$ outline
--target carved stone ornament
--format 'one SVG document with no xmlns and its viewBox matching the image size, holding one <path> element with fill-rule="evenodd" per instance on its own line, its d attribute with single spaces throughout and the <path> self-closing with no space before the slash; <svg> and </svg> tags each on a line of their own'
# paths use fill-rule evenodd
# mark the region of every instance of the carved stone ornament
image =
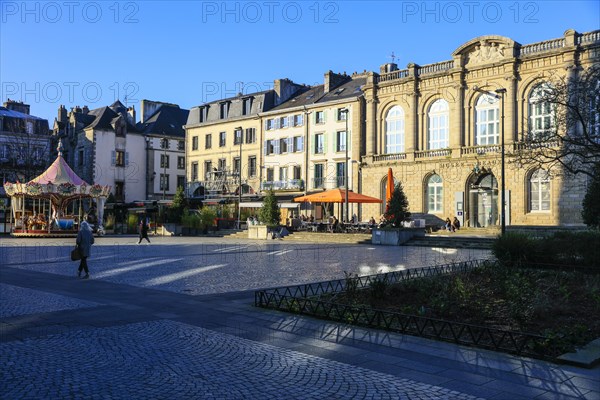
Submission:
<svg viewBox="0 0 600 400">
<path fill-rule="evenodd" d="M 503 59 L 505 56 L 505 48 L 504 44 L 490 41 L 484 40 L 477 44 L 472 52 L 468 54 L 467 64 L 479 64 L 490 63 L 499 60 Z"/>
</svg>

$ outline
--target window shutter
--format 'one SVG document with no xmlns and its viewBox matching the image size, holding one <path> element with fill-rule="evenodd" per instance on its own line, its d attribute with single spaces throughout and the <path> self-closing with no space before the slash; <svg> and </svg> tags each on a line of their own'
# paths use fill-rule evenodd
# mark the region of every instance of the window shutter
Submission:
<svg viewBox="0 0 600 400">
<path fill-rule="evenodd" d="M 279 140 L 274 140 L 274 154 L 280 154 L 280 149 Z"/>
<path fill-rule="evenodd" d="M 78 165 L 79 157 L 78 151 L 75 151 L 74 163 L 76 167 Z"/>
<path fill-rule="evenodd" d="M 300 136 L 299 135 L 298 144 L 298 149 L 296 150 L 300 151 L 304 151 L 304 145 L 303 141 L 304 137 Z"/>
<path fill-rule="evenodd" d="M 290 137 L 286 140 L 288 140 L 288 150 L 291 154 L 292 153 L 295 151 L 294 146 L 294 137 Z"/>
<path fill-rule="evenodd" d="M 327 134 L 325 133 L 323 133 L 323 152 L 326 153 L 328 152 L 327 143 Z"/>
<path fill-rule="evenodd" d="M 125 152 L 125 165 L 126 167 L 129 166 L 129 153 L 127 152 Z"/>
<path fill-rule="evenodd" d="M 323 122 L 325 123 L 327 120 L 327 110 L 323 110 Z"/>
<path fill-rule="evenodd" d="M 279 118 L 275 118 L 274 121 L 274 129 L 278 129 L 280 127 Z"/>
<path fill-rule="evenodd" d="M 315 148 L 317 144 L 316 139 L 316 135 L 314 135 L 312 136 L 313 140 L 313 145 L 311 146 L 310 147 L 311 154 L 314 155 L 315 153 Z"/>
<path fill-rule="evenodd" d="M 268 155 L 268 140 L 265 140 L 263 148 L 263 154 L 264 156 Z"/>
<path fill-rule="evenodd" d="M 116 165 L 116 151 L 112 151 L 111 156 L 111 165 L 114 166 Z"/>
</svg>

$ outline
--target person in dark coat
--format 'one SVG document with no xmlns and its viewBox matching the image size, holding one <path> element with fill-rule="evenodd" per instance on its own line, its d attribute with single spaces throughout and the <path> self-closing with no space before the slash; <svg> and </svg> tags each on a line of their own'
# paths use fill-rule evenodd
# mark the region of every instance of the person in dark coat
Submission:
<svg viewBox="0 0 600 400">
<path fill-rule="evenodd" d="M 85 275 L 83 279 L 89 279 L 89 272 L 87 263 L 87 259 L 90 255 L 91 251 L 91 247 L 94 242 L 94 239 L 91 227 L 86 220 L 81 223 L 80 229 L 77 236 L 76 243 L 79 250 L 81 256 L 80 263 L 78 270 L 78 276 L 81 277 L 82 271 L 85 271 Z"/>
<path fill-rule="evenodd" d="M 139 239 L 138 243 L 139 245 L 144 237 L 150 244 L 150 241 L 148 237 L 148 232 L 149 228 L 146 219 L 144 217 L 140 223 L 139 230 Z"/>
</svg>

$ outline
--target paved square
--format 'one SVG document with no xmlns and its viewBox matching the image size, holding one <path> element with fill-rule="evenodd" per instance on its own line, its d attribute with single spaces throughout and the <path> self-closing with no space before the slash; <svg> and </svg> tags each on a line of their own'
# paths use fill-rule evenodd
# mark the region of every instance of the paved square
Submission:
<svg viewBox="0 0 600 400">
<path fill-rule="evenodd" d="M 0 246 L 0 399 L 56 399 L 69 398 L 114 399 L 151 398 L 196 399 L 387 399 L 524 399 L 600 399 L 600 369 L 584 370 L 422 339 L 317 320 L 253 307 L 253 289 L 342 278 L 345 271 L 362 275 L 488 257 L 489 251 L 350 245 L 275 243 L 199 238 L 154 238 L 151 245 L 138 245 L 135 237 L 99 238 L 89 261 L 92 280 L 78 280 L 75 275 L 77 264 L 67 258 L 72 242 L 2 239 Z"/>
</svg>

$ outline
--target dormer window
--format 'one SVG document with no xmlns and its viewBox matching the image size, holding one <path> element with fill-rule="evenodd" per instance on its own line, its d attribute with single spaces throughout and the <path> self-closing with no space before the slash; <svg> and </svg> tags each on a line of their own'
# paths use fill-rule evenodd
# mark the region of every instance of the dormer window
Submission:
<svg viewBox="0 0 600 400">
<path fill-rule="evenodd" d="M 221 103 L 220 104 L 220 119 L 224 119 L 228 118 L 228 115 L 230 102 L 223 102 Z"/>
<path fill-rule="evenodd" d="M 208 119 L 208 114 L 209 106 L 204 106 L 200 107 L 200 117 L 199 115 L 200 121 L 198 122 L 206 122 Z"/>
<path fill-rule="evenodd" d="M 253 98 L 251 97 L 243 99 L 243 102 L 242 115 L 247 115 L 251 114 L 252 102 Z"/>
</svg>

